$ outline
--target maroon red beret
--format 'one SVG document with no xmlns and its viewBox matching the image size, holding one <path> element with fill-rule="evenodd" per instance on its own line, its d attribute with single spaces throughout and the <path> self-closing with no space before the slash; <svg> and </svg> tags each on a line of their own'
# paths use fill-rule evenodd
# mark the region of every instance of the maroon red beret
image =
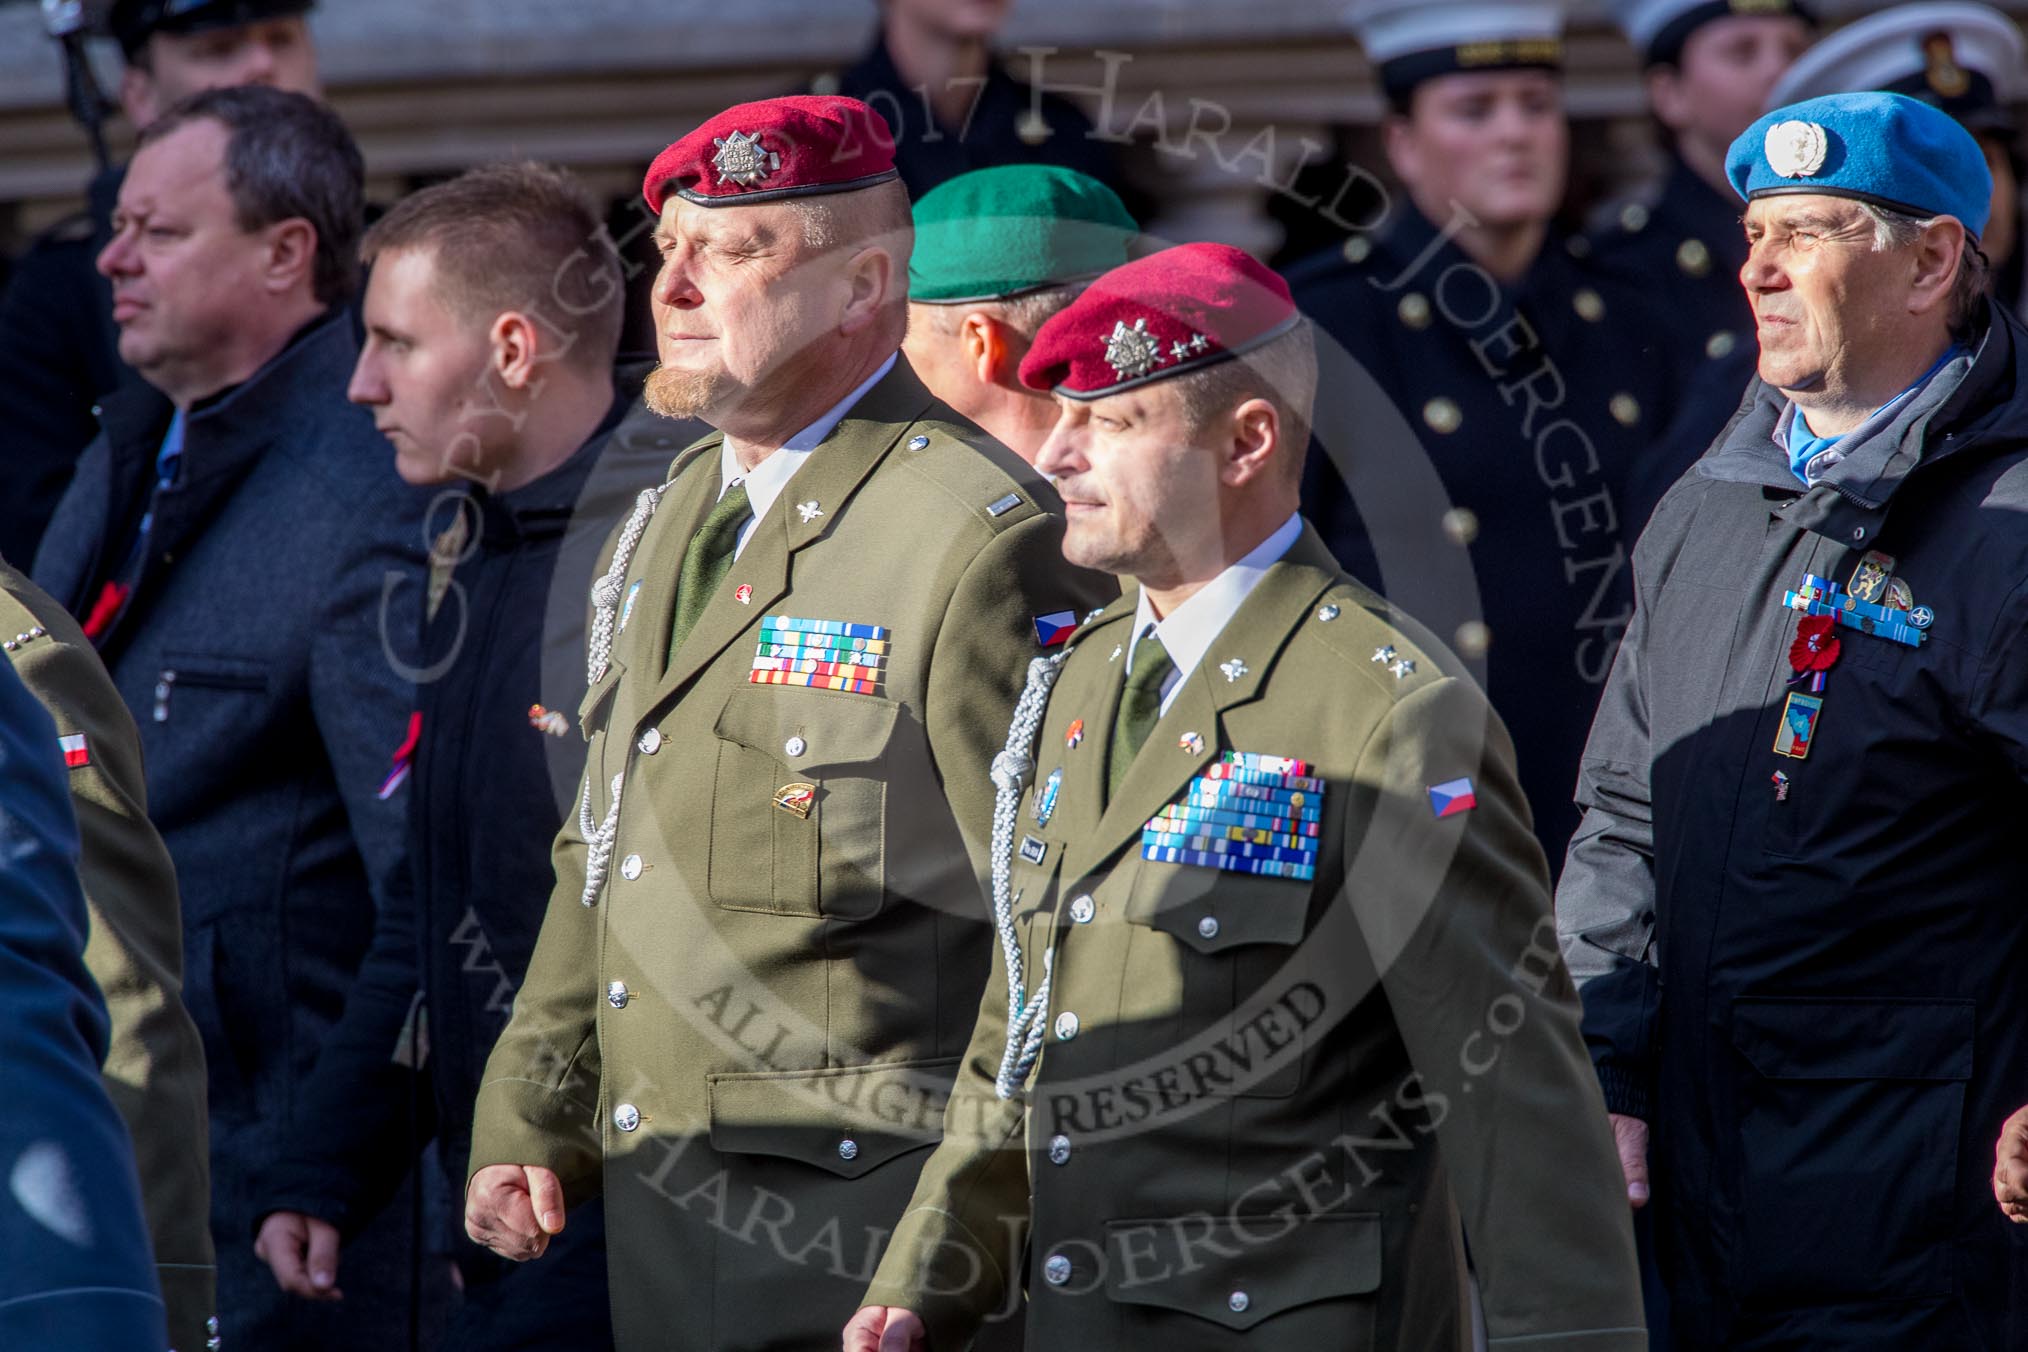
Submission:
<svg viewBox="0 0 2028 1352">
<path fill-rule="evenodd" d="M 648 205 L 659 214 L 671 190 L 692 202 L 712 207 L 856 190 L 895 179 L 892 132 L 884 119 L 864 102 L 841 96 L 798 95 L 741 104 L 720 113 L 669 146 L 651 163 L 642 188 Z"/>
<path fill-rule="evenodd" d="M 1216 243 L 1190 243 L 1160 251 L 1106 272 L 1041 327 L 1020 367 L 1023 384 L 1080 399 L 1093 399 L 1216 364 L 1264 344 L 1294 329 L 1301 317 L 1282 278 L 1238 248 Z"/>
</svg>

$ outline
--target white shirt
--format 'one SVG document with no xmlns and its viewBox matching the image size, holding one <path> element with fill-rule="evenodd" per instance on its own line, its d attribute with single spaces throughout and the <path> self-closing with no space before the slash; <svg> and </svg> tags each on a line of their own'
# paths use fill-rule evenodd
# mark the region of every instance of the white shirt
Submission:
<svg viewBox="0 0 2028 1352">
<path fill-rule="evenodd" d="M 1145 588 L 1140 593 L 1127 660 L 1128 673 L 1132 671 L 1133 653 L 1141 638 L 1151 632 L 1159 639 L 1176 669 L 1164 683 L 1160 712 L 1166 715 L 1185 679 L 1199 666 L 1208 650 L 1271 566 L 1285 556 L 1302 533 L 1301 515 L 1295 513 L 1249 553 L 1232 564 L 1163 619 L 1156 621 Z"/>
<path fill-rule="evenodd" d="M 810 425 L 795 435 L 749 472 L 741 467 L 729 439 L 721 444 L 721 498 L 732 485 L 745 481 L 752 515 L 739 534 L 734 557 L 742 553 L 751 535 L 810 454 L 827 437 L 859 401 L 873 387 L 892 370 L 899 356 L 898 349 L 869 377 Z"/>
</svg>

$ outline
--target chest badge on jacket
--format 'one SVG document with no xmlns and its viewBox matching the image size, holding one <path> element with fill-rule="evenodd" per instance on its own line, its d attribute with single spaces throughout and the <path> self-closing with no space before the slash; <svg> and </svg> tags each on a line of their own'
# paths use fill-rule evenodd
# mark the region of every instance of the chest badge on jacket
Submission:
<svg viewBox="0 0 2028 1352">
<path fill-rule="evenodd" d="M 841 621 L 770 615 L 762 618 L 758 647 L 749 678 L 752 684 L 794 685 L 872 695 L 884 694 L 884 673 L 889 660 L 890 630 L 881 626 Z"/>
<path fill-rule="evenodd" d="M 1142 857 L 1149 860 L 1308 881 L 1315 877 L 1325 781 L 1309 775 L 1307 763 L 1292 758 L 1228 751 L 1202 774 L 1193 778 L 1181 798 L 1165 806 L 1143 828 Z"/>
</svg>

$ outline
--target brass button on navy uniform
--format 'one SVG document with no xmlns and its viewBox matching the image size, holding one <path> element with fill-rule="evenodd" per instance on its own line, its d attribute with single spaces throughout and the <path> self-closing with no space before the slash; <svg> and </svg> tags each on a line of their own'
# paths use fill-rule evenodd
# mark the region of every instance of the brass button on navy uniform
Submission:
<svg viewBox="0 0 2028 1352">
<path fill-rule="evenodd" d="M 620 870 L 623 878 L 630 881 L 638 879 L 643 869 L 642 858 L 636 853 L 628 855 L 623 859 Z"/>
<path fill-rule="evenodd" d="M 1048 1144 L 1048 1157 L 1052 1163 L 1059 1166 L 1067 1163 L 1071 1154 L 1071 1142 L 1067 1136 L 1059 1134 L 1051 1138 Z"/>
<path fill-rule="evenodd" d="M 622 1009 L 628 1004 L 630 997 L 629 992 L 624 982 L 616 980 L 609 983 L 607 991 L 607 1000 L 610 1006 L 615 1009 Z"/>
<path fill-rule="evenodd" d="M 855 1160 L 859 1153 L 859 1147 L 857 1141 L 850 1137 L 846 1137 L 838 1143 L 837 1152 L 840 1158 L 846 1161 Z"/>
<path fill-rule="evenodd" d="M 1457 403 L 1447 397 L 1440 396 L 1427 401 L 1423 411 L 1424 421 L 1437 433 L 1447 435 L 1458 430 L 1462 422 L 1462 411 Z"/>
<path fill-rule="evenodd" d="M 1244 1290 L 1236 1290 L 1228 1297 L 1228 1305 L 1230 1310 L 1235 1313 L 1243 1313 L 1250 1307 L 1250 1297 Z"/>
<path fill-rule="evenodd" d="M 1630 394 L 1622 392 L 1613 396 L 1609 405 L 1612 416 L 1624 426 L 1633 427 L 1640 421 L 1641 408 L 1637 399 Z"/>
<path fill-rule="evenodd" d="M 1573 294 L 1573 306 L 1577 314 L 1586 321 L 1596 323 L 1603 319 L 1605 314 L 1605 307 L 1603 299 L 1597 291 L 1586 286 Z"/>
<path fill-rule="evenodd" d="M 658 728 L 650 727 L 642 732 L 637 742 L 638 751 L 646 755 L 655 755 L 661 747 L 663 738 Z"/>
<path fill-rule="evenodd" d="M 1089 895 L 1080 895 L 1070 902 L 1069 913 L 1073 922 L 1080 925 L 1089 923 L 1095 915 L 1095 904 Z"/>
<path fill-rule="evenodd" d="M 1220 930 L 1219 920 L 1212 916 L 1203 916 L 1197 924 L 1197 931 L 1201 938 L 1208 940 L 1215 939 Z"/>
<path fill-rule="evenodd" d="M 1431 305 L 1427 298 L 1420 294 L 1412 292 L 1402 298 L 1397 307 L 1398 316 L 1403 324 L 1412 329 L 1420 330 L 1427 327 L 1431 319 Z"/>
<path fill-rule="evenodd" d="M 612 1115 L 612 1120 L 616 1128 L 623 1132 L 631 1132 L 637 1129 L 641 1120 L 641 1116 L 636 1106 L 629 1103 L 621 1103 L 614 1108 Z"/>
<path fill-rule="evenodd" d="M 1080 1027 L 1078 1016 L 1072 1012 L 1067 1011 L 1058 1015 L 1055 1021 L 1054 1030 L 1058 1040 L 1068 1041 L 1076 1037 Z"/>
<path fill-rule="evenodd" d="M 793 736 L 784 743 L 784 753 L 791 758 L 802 756 L 807 749 L 807 742 L 800 736 Z"/>
<path fill-rule="evenodd" d="M 1701 240 L 1688 239 L 1681 244 L 1676 253 L 1677 266 L 1686 274 L 1693 277 L 1702 277 L 1710 271 L 1712 260 L 1710 250 Z"/>
<path fill-rule="evenodd" d="M 1049 1256 L 1044 1265 L 1043 1274 L 1046 1282 L 1053 1286 L 1062 1286 L 1068 1282 L 1072 1274 L 1072 1265 L 1070 1259 L 1064 1255 L 1059 1253 Z"/>
</svg>

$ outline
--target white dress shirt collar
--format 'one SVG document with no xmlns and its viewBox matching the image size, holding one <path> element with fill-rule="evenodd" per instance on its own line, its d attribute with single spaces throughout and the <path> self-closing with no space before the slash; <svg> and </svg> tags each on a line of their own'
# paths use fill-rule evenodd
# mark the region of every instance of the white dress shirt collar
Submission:
<svg viewBox="0 0 2028 1352">
<path fill-rule="evenodd" d="M 892 370 L 899 357 L 898 349 L 871 375 L 813 423 L 795 435 L 751 471 L 742 470 L 729 439 L 721 443 L 721 484 L 719 498 L 735 483 L 745 481 L 752 516 L 740 532 L 734 558 L 743 551 L 754 530 L 807 459 L 810 453 L 829 436 L 863 396 Z"/>
<path fill-rule="evenodd" d="M 1151 627 L 1177 669 L 1164 685 L 1161 712 L 1166 714 L 1183 682 L 1200 664 L 1213 643 L 1271 567 L 1289 552 L 1302 532 L 1301 516 L 1295 513 L 1250 552 L 1231 565 L 1162 620 L 1156 620 L 1144 588 L 1139 595 L 1127 659 L 1128 671 L 1132 670 L 1133 650 Z"/>
</svg>

